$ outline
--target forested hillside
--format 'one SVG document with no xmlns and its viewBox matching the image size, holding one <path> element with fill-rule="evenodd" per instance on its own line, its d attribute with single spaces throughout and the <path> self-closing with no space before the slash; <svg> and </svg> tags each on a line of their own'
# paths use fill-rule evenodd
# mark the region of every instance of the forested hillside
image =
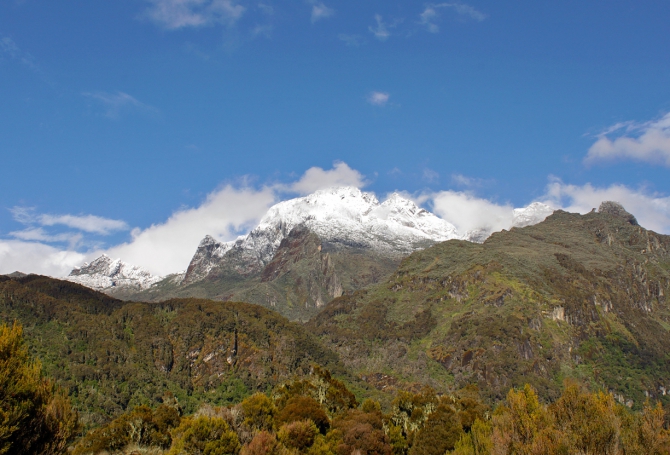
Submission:
<svg viewBox="0 0 670 455">
<path fill-rule="evenodd" d="M 509 388 L 531 383 L 546 401 L 558 397 L 564 377 L 574 377 L 614 394 L 619 401 L 639 408 L 648 396 L 668 403 L 666 392 L 670 387 L 670 359 L 667 348 L 670 338 L 670 238 L 641 228 L 632 216 L 616 204 L 605 203 L 598 212 L 582 215 L 558 211 L 538 225 L 496 233 L 481 245 L 454 239 L 408 256 L 387 283 L 334 300 L 308 324 L 309 329 L 339 353 L 345 364 L 378 388 L 406 387 L 416 383 L 428 384 L 443 392 L 476 382 L 491 400 L 501 400 Z"/>
<path fill-rule="evenodd" d="M 156 405 L 169 392 L 175 396 L 186 411 L 191 412 L 203 402 L 222 404 L 239 400 L 259 390 L 263 391 L 287 379 L 309 373 L 314 364 L 322 365 L 337 375 L 347 374 L 334 353 L 321 347 L 320 343 L 300 326 L 267 309 L 251 304 L 189 299 L 171 300 L 157 304 L 123 302 L 76 284 L 35 275 L 22 278 L 0 277 L 0 320 L 11 323 L 16 320 L 23 325 L 27 343 L 31 350 L 42 362 L 45 371 L 67 390 L 86 425 L 98 425 L 139 404 Z"/>
</svg>

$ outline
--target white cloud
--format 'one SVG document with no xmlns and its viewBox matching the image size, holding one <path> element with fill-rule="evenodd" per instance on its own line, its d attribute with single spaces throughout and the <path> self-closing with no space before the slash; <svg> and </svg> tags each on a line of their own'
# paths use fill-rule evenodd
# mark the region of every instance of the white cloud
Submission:
<svg viewBox="0 0 670 455">
<path fill-rule="evenodd" d="M 126 222 L 119 220 L 110 219 L 92 215 L 74 216 L 76 215 L 49 215 L 45 214 L 39 216 L 39 223 L 45 226 L 63 225 L 72 228 L 78 229 L 86 232 L 95 233 L 103 235 L 107 235 L 115 231 L 127 230 L 129 228 Z"/>
<path fill-rule="evenodd" d="M 154 22 L 168 29 L 179 29 L 189 27 L 199 27 L 216 24 L 233 25 L 241 18 L 245 11 L 245 7 L 231 0 L 146 0 L 153 5 L 145 11 L 145 15 Z"/>
<path fill-rule="evenodd" d="M 460 3 L 441 3 L 437 4 L 430 4 L 426 5 L 423 12 L 419 15 L 420 19 L 419 23 L 427 28 L 428 31 L 432 33 L 439 33 L 439 27 L 436 23 L 440 15 L 438 10 L 448 8 L 456 12 L 459 16 L 472 19 L 480 22 L 484 20 L 487 16 L 469 5 Z"/>
<path fill-rule="evenodd" d="M 81 265 L 86 259 L 85 255 L 74 251 L 64 250 L 41 243 L 12 240 L 0 240 L 0 274 L 5 274 L 20 271 L 26 273 L 34 273 L 52 276 L 65 276 L 76 266 Z"/>
<path fill-rule="evenodd" d="M 377 106 L 385 106 L 388 102 L 390 97 L 390 93 L 382 92 L 375 91 L 370 93 L 367 100 L 370 104 Z"/>
<path fill-rule="evenodd" d="M 282 195 L 288 193 L 308 194 L 319 189 L 340 186 L 352 186 L 361 187 L 365 185 L 364 176 L 343 162 L 335 162 L 332 169 L 327 170 L 317 167 L 309 168 L 297 181 L 286 184 L 273 184 L 255 188 L 245 182 L 237 186 L 229 184 L 209 194 L 203 203 L 196 207 L 181 209 L 175 212 L 164 222 L 155 224 L 145 229 L 134 229 L 128 242 L 108 248 L 96 248 L 80 253 L 72 250 L 77 246 L 89 245 L 82 233 L 107 234 L 113 231 L 128 228 L 125 222 L 88 215 L 77 216 L 67 215 L 48 215 L 38 214 L 31 208 L 19 207 L 12 209 L 13 218 L 29 227 L 10 233 L 16 240 L 0 240 L 0 270 L 9 273 L 15 270 L 59 276 L 67 275 L 73 267 L 95 258 L 104 253 L 132 264 L 144 267 L 154 274 L 162 275 L 186 269 L 199 243 L 208 234 L 222 241 L 234 240 L 240 232 L 246 232 L 255 226 L 271 205 L 279 201 Z M 40 226 L 52 226 L 56 224 L 78 230 L 62 233 L 49 233 Z M 48 243 L 69 243 L 67 248 L 48 245 Z"/>
<path fill-rule="evenodd" d="M 206 199 L 200 206 L 177 211 L 164 223 L 156 224 L 142 230 L 136 229 L 132 234 L 132 241 L 110 248 L 105 252 L 111 257 L 120 257 L 126 262 L 144 267 L 153 273 L 161 275 L 186 269 L 199 243 L 208 234 L 222 241 L 236 239 L 238 232 L 254 227 L 270 206 L 278 200 L 274 187 L 267 187 L 256 189 L 246 186 L 238 188 L 228 184 L 222 188 L 209 194 Z M 100 254 L 96 252 L 93 256 Z"/>
<path fill-rule="evenodd" d="M 377 14 L 375 16 L 376 23 L 376 27 L 370 26 L 369 30 L 378 40 L 383 41 L 389 38 L 390 34 L 389 29 L 388 31 L 389 26 L 384 22 L 381 15 Z"/>
<path fill-rule="evenodd" d="M 595 187 L 591 184 L 579 185 L 566 184 L 553 177 L 547 187 L 546 194 L 539 200 L 555 207 L 559 207 L 571 212 L 586 213 L 599 206 L 604 201 L 615 201 L 620 203 L 625 209 L 636 217 L 641 226 L 661 233 L 670 234 L 670 197 L 648 191 L 644 188 L 633 189 L 623 185 L 616 184 L 605 187 Z"/>
<path fill-rule="evenodd" d="M 330 17 L 335 14 L 335 10 L 326 6 L 323 2 L 315 2 L 312 7 L 311 22 L 314 23 L 319 20 Z"/>
<path fill-rule="evenodd" d="M 332 169 L 326 170 L 319 167 L 313 167 L 307 170 L 299 180 L 287 187 L 289 191 L 304 195 L 309 194 L 317 190 L 335 187 L 346 186 L 353 186 L 359 188 L 365 187 L 366 183 L 363 175 L 358 171 L 349 167 L 345 162 L 335 162 Z"/>
<path fill-rule="evenodd" d="M 618 123 L 599 135 L 597 140 L 589 149 L 584 161 L 587 165 L 604 161 L 612 161 L 620 159 L 628 159 L 662 165 L 670 167 L 670 112 L 658 120 L 639 124 L 631 122 Z M 617 133 L 623 133 L 617 137 L 610 137 Z"/>
<path fill-rule="evenodd" d="M 623 185 L 615 184 L 605 187 L 596 187 L 589 183 L 582 185 L 565 184 L 561 180 L 551 177 L 544 194 L 530 202 L 541 202 L 557 209 L 584 214 L 598 208 L 603 201 L 616 201 L 636 217 L 642 227 L 666 234 L 670 234 L 670 197 L 648 191 L 644 188 L 633 189 Z M 434 213 L 455 225 L 461 234 L 473 229 L 482 228 L 494 231 L 509 229 L 513 221 L 513 206 L 507 203 L 499 204 L 487 199 L 478 197 L 472 192 L 443 191 L 421 195 L 421 200 L 430 203 L 433 207 Z"/>
<path fill-rule="evenodd" d="M 113 93 L 98 91 L 96 92 L 85 92 L 81 94 L 86 97 L 94 100 L 102 104 L 105 111 L 104 115 L 109 118 L 114 119 L 118 118 L 122 111 L 133 111 L 141 112 L 146 114 L 155 115 L 159 113 L 158 109 L 152 106 L 145 104 L 128 94 L 120 91 Z"/>
<path fill-rule="evenodd" d="M 120 231 L 129 229 L 127 223 L 121 220 L 117 220 L 91 215 L 70 215 L 36 214 L 34 208 L 22 207 L 15 207 L 10 210 L 15 220 L 23 224 L 37 224 L 43 226 L 53 226 L 60 225 L 91 233 L 106 235 L 116 231 Z"/>
<path fill-rule="evenodd" d="M 83 234 L 70 232 L 55 234 L 50 234 L 40 227 L 33 227 L 22 230 L 10 232 L 9 236 L 13 237 L 20 240 L 29 241 L 34 241 L 50 243 L 59 243 L 66 242 L 71 249 L 77 246 L 83 238 Z"/>
<path fill-rule="evenodd" d="M 513 206 L 509 204 L 497 204 L 489 200 L 478 197 L 471 193 L 448 190 L 430 194 L 434 213 L 454 225 L 460 233 L 464 233 L 476 229 L 482 228 L 487 230 L 496 231 L 509 228 L 513 221 Z"/>
<path fill-rule="evenodd" d="M 480 12 L 473 7 L 469 5 L 460 3 L 443 3 L 436 6 L 441 7 L 445 7 L 454 9 L 459 15 L 468 17 L 474 20 L 479 21 L 484 21 L 487 17 L 486 15 Z"/>
</svg>

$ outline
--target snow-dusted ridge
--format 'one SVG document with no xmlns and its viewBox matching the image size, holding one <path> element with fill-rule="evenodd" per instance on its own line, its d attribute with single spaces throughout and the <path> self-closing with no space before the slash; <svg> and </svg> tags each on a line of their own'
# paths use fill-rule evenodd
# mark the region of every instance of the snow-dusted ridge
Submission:
<svg viewBox="0 0 670 455">
<path fill-rule="evenodd" d="M 452 224 L 419 207 L 412 201 L 395 192 L 382 203 L 372 194 L 353 187 L 342 187 L 318 191 L 310 195 L 281 202 L 270 208 L 257 227 L 248 234 L 231 243 L 220 243 L 210 237 L 202 241 L 186 273 L 185 284 L 200 280 L 224 260 L 224 256 L 235 257 L 234 261 L 228 261 L 238 273 L 247 274 L 257 272 L 271 261 L 281 242 L 297 225 L 303 225 L 320 237 L 322 242 L 332 247 L 352 247 L 371 250 L 389 256 L 402 256 L 435 243 L 461 237 Z"/>
<path fill-rule="evenodd" d="M 148 288 L 165 277 L 155 276 L 140 267 L 127 264 L 119 259 L 114 260 L 104 254 L 90 263 L 85 263 L 80 267 L 74 268 L 70 274 L 65 279 L 99 291 L 109 291 L 114 289 L 135 290 L 140 291 Z"/>
<path fill-rule="evenodd" d="M 309 195 L 284 201 L 272 206 L 252 231 L 234 241 L 221 242 L 208 235 L 201 241 L 186 271 L 171 276 L 173 281 L 182 279 L 184 285 L 199 281 L 222 264 L 227 264 L 243 275 L 259 272 L 271 261 L 281 242 L 297 225 L 303 225 L 316 234 L 329 248 L 350 247 L 370 250 L 386 256 L 403 256 L 438 242 L 455 239 L 483 242 L 492 232 L 481 229 L 462 234 L 457 231 L 454 225 L 424 209 L 396 192 L 380 203 L 373 193 L 364 192 L 357 188 L 343 187 L 317 191 Z M 140 291 L 148 288 L 165 278 L 152 275 L 146 270 L 103 255 L 90 263 L 74 269 L 66 279 L 103 291 L 125 288 Z M 520 227 L 542 222 L 554 209 L 542 203 L 533 203 L 527 207 L 514 210 L 512 226 Z"/>
</svg>

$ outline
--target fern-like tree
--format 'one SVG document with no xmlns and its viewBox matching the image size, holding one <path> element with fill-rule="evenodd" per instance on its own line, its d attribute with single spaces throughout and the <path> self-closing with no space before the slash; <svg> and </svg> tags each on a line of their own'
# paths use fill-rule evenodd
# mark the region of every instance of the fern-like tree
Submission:
<svg viewBox="0 0 670 455">
<path fill-rule="evenodd" d="M 44 454 L 51 455 L 64 453 L 71 439 L 76 435 L 78 428 L 78 416 L 66 395 L 49 380 L 43 377 L 40 363 L 32 358 L 24 344 L 22 327 L 16 323 L 10 327 L 2 323 L 0 327 L 0 455 Z"/>
</svg>

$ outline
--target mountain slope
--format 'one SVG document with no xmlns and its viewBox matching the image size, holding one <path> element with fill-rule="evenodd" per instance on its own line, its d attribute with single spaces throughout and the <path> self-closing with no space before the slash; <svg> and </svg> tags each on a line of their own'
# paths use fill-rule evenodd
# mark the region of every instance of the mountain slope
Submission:
<svg viewBox="0 0 670 455">
<path fill-rule="evenodd" d="M 80 267 L 75 267 L 65 279 L 72 282 L 81 284 L 92 289 L 106 293 L 110 295 L 121 296 L 127 295 L 147 289 L 156 283 L 165 279 L 165 277 L 155 276 L 140 267 L 131 265 L 124 262 L 119 259 L 114 260 L 104 254 L 99 257 L 90 263 L 85 263 Z"/>
<path fill-rule="evenodd" d="M 494 234 L 482 244 L 451 240 L 409 255 L 389 280 L 371 289 L 333 300 L 307 326 L 340 354 L 346 364 L 374 384 L 382 376 L 385 384 L 423 382 L 445 391 L 452 386 L 476 382 L 491 396 L 499 398 L 508 387 L 530 382 L 547 398 L 556 398 L 563 377 L 576 376 L 612 391 L 623 401 L 639 407 L 647 395 L 666 400 L 665 392 L 670 386 L 670 358 L 666 349 L 670 338 L 670 308 L 666 297 L 670 291 L 670 237 L 646 231 L 619 205 L 605 202 L 599 211 L 581 215 L 558 211 L 539 224 Z"/>
<path fill-rule="evenodd" d="M 344 248 L 373 251 L 381 255 L 396 258 L 437 242 L 459 237 L 454 226 L 417 206 L 412 202 L 395 193 L 381 204 L 371 193 L 365 193 L 356 188 L 345 187 L 318 191 L 308 196 L 281 202 L 270 208 L 255 229 L 235 242 L 215 244 L 211 237 L 204 239 L 189 266 L 183 284 L 189 284 L 203 279 L 215 268 L 229 268 L 243 276 L 260 272 L 273 258 L 282 241 L 296 226 L 303 226 L 318 236 L 326 249 L 332 251 Z"/>
<path fill-rule="evenodd" d="M 185 273 L 170 275 L 164 278 L 154 277 L 138 268 L 104 257 L 73 271 L 69 279 L 118 297 L 131 300 L 156 301 L 177 297 L 196 297 L 220 300 L 241 300 L 259 304 L 275 310 L 292 319 L 308 320 L 328 301 L 385 279 L 399 264 L 401 259 L 411 253 L 448 239 L 459 238 L 482 241 L 491 234 L 489 230 L 480 230 L 461 236 L 452 225 L 396 193 L 380 203 L 373 194 L 363 192 L 356 188 L 345 187 L 318 191 L 308 196 L 288 200 L 272 206 L 254 230 L 232 242 L 220 242 L 207 235 L 199 245 Z M 536 203 L 510 213 L 510 223 L 527 225 L 539 222 L 552 211 L 545 204 Z"/>
<path fill-rule="evenodd" d="M 317 191 L 311 195 L 282 202 L 272 207 L 252 232 L 234 242 L 222 243 L 207 235 L 200 244 L 181 283 L 177 286 L 166 280 L 133 295 L 133 299 L 154 301 L 177 296 L 192 296 L 226 300 L 241 300 L 260 304 L 273 309 L 292 319 L 306 320 L 333 298 L 377 282 L 391 273 L 403 257 L 411 252 L 459 235 L 452 225 L 395 193 L 381 204 L 372 194 L 362 192 L 355 187 Z"/>
<path fill-rule="evenodd" d="M 0 322 L 19 321 L 24 327 L 25 338 L 33 351 L 42 362 L 47 373 L 69 391 L 86 424 L 98 424 L 138 404 L 157 404 L 167 392 L 172 392 L 186 411 L 192 412 L 200 402 L 224 403 L 258 390 L 262 390 L 298 375 L 307 374 L 315 362 L 341 376 L 347 373 L 333 352 L 325 348 L 299 325 L 290 322 L 276 313 L 252 304 L 191 299 L 171 300 L 157 304 L 125 302 L 73 283 L 35 275 L 22 278 L 0 277 Z"/>
</svg>

